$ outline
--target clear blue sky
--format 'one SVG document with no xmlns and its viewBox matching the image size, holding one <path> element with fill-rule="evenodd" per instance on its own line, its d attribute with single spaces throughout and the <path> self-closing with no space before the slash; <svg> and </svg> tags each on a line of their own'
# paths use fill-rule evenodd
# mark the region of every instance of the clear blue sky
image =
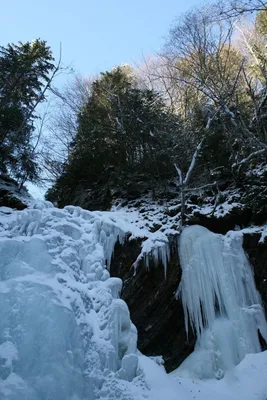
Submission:
<svg viewBox="0 0 267 400">
<path fill-rule="evenodd" d="M 60 41 L 62 44 L 64 64 L 71 64 L 76 71 L 84 75 L 88 75 L 109 69 L 115 65 L 126 63 L 130 64 L 139 60 L 142 56 L 159 50 L 174 18 L 191 7 L 200 4 L 202 0 L 67 0 L 3 0 L 1 4 L 0 19 L 0 44 L 5 46 L 8 42 L 12 42 L 32 40 L 39 37 L 47 41 L 52 48 L 54 54 L 58 56 Z"/>
</svg>

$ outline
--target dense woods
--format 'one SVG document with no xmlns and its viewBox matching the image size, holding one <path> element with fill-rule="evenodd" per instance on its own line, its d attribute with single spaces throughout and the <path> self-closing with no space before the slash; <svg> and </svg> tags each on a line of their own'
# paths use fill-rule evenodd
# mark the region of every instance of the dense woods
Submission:
<svg viewBox="0 0 267 400">
<path fill-rule="evenodd" d="M 102 73 L 97 77 L 82 78 L 76 77 L 62 89 L 58 90 L 53 87 L 54 73 L 59 68 L 55 64 L 49 47 L 42 41 L 2 47 L 0 55 L 0 102 L 1 106 L 0 125 L 1 150 L 0 159 L 2 172 L 23 183 L 27 180 L 36 181 L 40 179 L 50 182 L 47 198 L 60 206 L 75 204 L 91 209 L 109 209 L 114 199 L 133 199 L 149 193 L 156 198 L 166 198 L 181 195 L 183 203 L 192 189 L 210 188 L 216 196 L 221 189 L 232 185 L 245 189 L 248 172 L 266 163 L 267 137 L 267 12 L 265 2 L 244 0 L 215 3 L 192 11 L 175 20 L 162 51 L 152 58 L 142 60 L 138 67 L 123 65 Z M 50 125 L 37 135 L 34 126 L 37 105 L 46 100 L 46 93 L 52 93 L 56 104 L 50 116 Z M 38 170 L 37 159 L 43 170 Z"/>
</svg>

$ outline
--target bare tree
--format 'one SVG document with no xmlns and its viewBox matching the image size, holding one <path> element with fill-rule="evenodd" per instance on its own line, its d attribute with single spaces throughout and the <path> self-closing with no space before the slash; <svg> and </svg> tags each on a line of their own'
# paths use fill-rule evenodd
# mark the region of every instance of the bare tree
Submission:
<svg viewBox="0 0 267 400">
<path fill-rule="evenodd" d="M 241 52 L 233 43 L 233 37 L 240 28 L 232 19 L 223 20 L 215 19 L 208 9 L 204 8 L 187 14 L 175 24 L 170 33 L 170 37 L 165 48 L 164 54 L 168 78 L 181 92 L 185 94 L 181 102 L 185 108 L 185 114 L 192 118 L 192 111 L 198 107 L 205 111 L 206 118 L 203 129 L 207 128 L 212 115 L 216 111 L 216 118 L 220 119 L 230 140 L 238 140 L 241 144 L 242 151 L 238 151 L 233 155 L 232 168 L 237 171 L 237 167 L 264 153 L 266 148 L 266 133 L 261 137 L 264 127 L 261 122 L 265 115 L 265 106 L 267 102 L 267 84 L 261 84 L 261 90 L 258 89 L 258 77 L 253 81 L 250 74 L 253 65 L 247 54 L 256 59 L 258 68 L 266 80 L 265 64 L 263 60 L 263 54 L 259 52 L 259 46 L 255 45 L 255 34 L 251 40 L 242 33 L 247 52 Z M 254 111 L 252 114 L 249 105 L 253 103 Z"/>
<path fill-rule="evenodd" d="M 172 75 L 172 80 L 179 82 L 179 87 L 183 86 L 192 93 L 195 93 L 195 98 L 199 100 L 203 104 L 213 105 L 216 109 L 219 105 L 222 111 L 231 116 L 229 105 L 232 101 L 233 96 L 238 88 L 240 80 L 242 62 L 242 56 L 236 52 L 232 45 L 233 24 L 229 22 L 224 23 L 220 22 L 214 22 L 208 10 L 204 9 L 203 10 L 186 14 L 171 31 L 169 41 L 165 48 L 165 56 L 166 62 Z"/>
<path fill-rule="evenodd" d="M 191 159 L 189 166 L 186 173 L 184 174 L 181 168 L 175 163 L 174 166 L 176 170 L 178 177 L 179 186 L 180 192 L 181 208 L 181 212 L 180 227 L 182 228 L 184 224 L 186 215 L 186 192 L 198 191 L 217 185 L 217 181 L 196 187 L 190 187 L 191 180 L 193 172 L 198 162 L 201 157 L 201 153 L 203 149 L 208 132 L 211 127 L 212 123 L 216 116 L 219 111 L 220 107 L 218 107 L 213 116 L 209 119 L 205 128 L 204 134 L 201 140 L 196 147 Z"/>
<path fill-rule="evenodd" d="M 73 141 L 77 132 L 77 117 L 82 108 L 86 104 L 91 88 L 92 79 L 84 78 L 78 75 L 60 90 L 54 87 L 52 90 L 54 95 L 51 101 L 51 107 L 53 107 L 53 111 L 47 121 L 46 126 L 46 134 L 42 143 L 42 165 L 47 173 L 46 179 L 53 182 L 62 172 L 62 167 L 69 156 L 71 151 Z"/>
<path fill-rule="evenodd" d="M 224 0 L 226 1 L 221 1 L 216 4 L 217 11 L 216 18 L 221 17 L 219 18 L 226 19 L 234 19 L 238 18 L 261 11 L 266 10 L 266 1 L 262 0 Z"/>
</svg>

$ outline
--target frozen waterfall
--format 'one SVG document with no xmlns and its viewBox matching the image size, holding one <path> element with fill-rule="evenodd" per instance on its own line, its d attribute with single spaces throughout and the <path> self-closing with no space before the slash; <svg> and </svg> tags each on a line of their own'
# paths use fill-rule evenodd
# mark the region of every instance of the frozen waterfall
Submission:
<svg viewBox="0 0 267 400">
<path fill-rule="evenodd" d="M 0 231 L 0 400 L 59 400 L 132 399 L 130 382 L 138 375 L 137 371 L 138 357 L 136 348 L 137 336 L 136 328 L 131 322 L 128 307 L 119 297 L 122 281 L 116 278 L 110 278 L 108 269 L 116 240 L 122 241 L 126 233 L 117 223 L 104 213 L 85 211 L 78 207 L 67 207 L 63 210 L 55 209 L 49 202 L 43 202 L 21 212 L 15 212 L 9 209 L 6 215 L 1 214 Z"/>
<path fill-rule="evenodd" d="M 0 400 L 205 400 L 210 397 L 219 400 L 254 400 L 265 399 L 267 391 L 267 352 L 249 356 L 234 369 L 237 379 L 230 383 L 225 379 L 202 382 L 190 379 L 169 375 L 153 360 L 140 354 L 136 348 L 137 332 L 131 321 L 127 305 L 119 297 L 122 281 L 117 278 L 110 278 L 108 270 L 116 240 L 123 242 L 125 236 L 148 238 L 143 247 L 139 261 L 148 258 L 148 253 L 165 264 L 169 253 L 165 237 L 156 232 L 149 238 L 145 231 L 139 230 L 120 212 L 91 212 L 70 206 L 63 209 L 57 209 L 47 202 L 33 202 L 28 209 L 17 211 L 0 206 Z M 236 364 L 246 352 L 260 350 L 257 334 L 257 327 L 261 328 L 262 336 L 266 337 L 266 326 L 260 306 L 260 300 L 253 283 L 252 274 L 241 247 L 241 239 L 214 235 L 201 227 L 187 228 L 182 235 L 184 275 L 181 288 L 186 314 L 197 331 L 199 338 L 195 353 L 184 364 L 181 371 L 194 370 L 198 364 L 209 377 L 227 368 L 227 363 Z M 249 379 L 254 380 L 256 389 L 250 384 Z M 203 310 L 204 320 L 201 315 L 201 306 Z"/>
<path fill-rule="evenodd" d="M 242 235 L 230 231 L 226 236 L 215 234 L 200 226 L 191 226 L 184 229 L 181 235 L 179 251 L 182 268 L 182 278 L 178 292 L 181 296 L 184 310 L 186 331 L 190 325 L 197 336 L 197 341 L 194 352 L 186 359 L 179 369 L 182 374 L 189 374 L 200 378 L 223 377 L 225 371 L 230 369 L 239 363 L 249 353 L 256 353 L 261 351 L 258 332 L 262 335 L 263 339 L 267 342 L 267 326 L 260 296 L 256 289 L 252 270 L 242 247 Z"/>
</svg>

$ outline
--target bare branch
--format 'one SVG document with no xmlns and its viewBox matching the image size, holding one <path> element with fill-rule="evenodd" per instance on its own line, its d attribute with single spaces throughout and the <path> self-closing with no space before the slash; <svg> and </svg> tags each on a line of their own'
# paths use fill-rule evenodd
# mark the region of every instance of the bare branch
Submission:
<svg viewBox="0 0 267 400">
<path fill-rule="evenodd" d="M 215 182 L 204 185 L 199 187 L 191 188 L 184 189 L 185 192 L 189 192 L 202 190 L 206 189 L 210 187 L 216 186 L 217 184 L 216 180 Z"/>
<path fill-rule="evenodd" d="M 263 149 L 258 150 L 252 153 L 247 157 L 238 162 L 233 164 L 232 167 L 233 168 L 239 167 L 247 163 L 252 159 L 258 157 L 260 155 L 265 154 L 263 153 L 267 152 L 267 148 L 263 148 Z"/>
</svg>

